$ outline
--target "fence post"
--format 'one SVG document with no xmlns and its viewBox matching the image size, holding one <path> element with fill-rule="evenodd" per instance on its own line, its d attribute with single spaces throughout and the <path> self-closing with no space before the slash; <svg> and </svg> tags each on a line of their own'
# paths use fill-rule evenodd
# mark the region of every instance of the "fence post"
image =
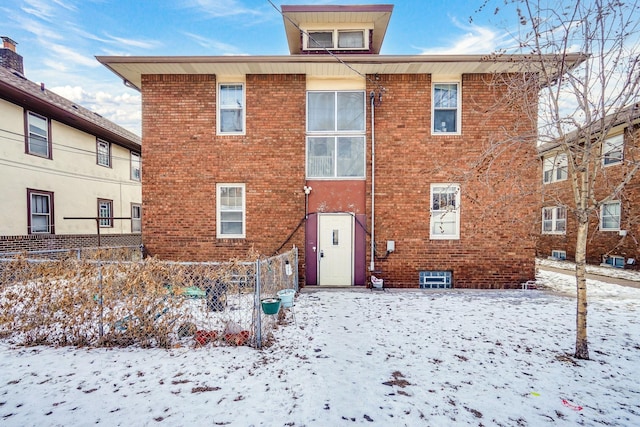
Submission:
<svg viewBox="0 0 640 427">
<path fill-rule="evenodd" d="M 99 294 L 98 298 L 99 306 L 99 336 L 102 340 L 104 334 L 103 315 L 104 308 L 103 307 L 103 279 L 102 264 L 101 260 L 98 264 L 99 272 L 98 270 L 99 288 Z"/>
<path fill-rule="evenodd" d="M 260 268 L 260 261 L 259 257 L 256 261 L 256 265 L 255 269 L 256 279 L 255 291 L 254 300 L 254 310 L 256 314 L 255 330 L 256 344 L 256 348 L 261 348 L 262 341 L 261 334 L 261 307 L 260 297 L 261 293 Z"/>
</svg>

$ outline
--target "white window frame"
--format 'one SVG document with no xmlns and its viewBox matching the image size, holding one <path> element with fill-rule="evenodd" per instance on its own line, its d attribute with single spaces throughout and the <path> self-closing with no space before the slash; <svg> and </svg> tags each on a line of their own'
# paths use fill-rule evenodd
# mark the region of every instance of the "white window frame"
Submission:
<svg viewBox="0 0 640 427">
<path fill-rule="evenodd" d="M 54 223 L 53 200 L 53 192 L 42 191 L 27 189 L 27 193 L 29 198 L 29 227 L 28 234 L 54 234 Z M 39 229 L 34 230 L 34 217 L 46 218 L 47 225 L 45 230 L 40 231 Z M 46 198 L 46 206 L 47 212 L 37 212 L 35 200 L 34 199 L 39 197 Z"/>
<path fill-rule="evenodd" d="M 602 264 L 604 264 L 610 266 L 614 268 L 624 268 L 625 264 L 625 258 L 621 256 L 613 255 L 608 255 L 610 256 L 605 255 L 603 258 Z M 615 262 L 617 261 L 622 261 L 620 262 Z"/>
<path fill-rule="evenodd" d="M 554 154 L 543 159 L 543 183 L 546 184 L 563 181 L 568 179 L 568 159 L 566 154 L 562 153 L 558 154 Z"/>
<path fill-rule="evenodd" d="M 369 50 L 369 29 L 361 28 L 314 28 L 312 29 L 306 29 L 303 33 L 303 50 L 308 51 L 329 50 L 352 51 L 362 51 Z M 341 33 L 354 33 L 357 32 L 362 32 L 363 47 L 339 47 Z M 331 46 L 322 46 L 312 47 L 311 45 L 314 33 L 331 33 Z"/>
<path fill-rule="evenodd" d="M 434 79 L 432 82 L 431 95 L 432 102 L 431 103 L 431 135 L 461 135 L 462 124 L 461 120 L 462 102 L 462 84 L 461 80 L 453 80 L 449 79 L 445 80 Z M 436 108 L 436 95 L 435 95 L 437 86 L 441 86 L 444 85 L 456 85 L 456 107 L 442 107 Z M 447 129 L 446 123 L 444 127 L 441 120 L 438 124 L 436 121 L 436 111 L 451 111 L 455 110 L 455 115 L 456 129 L 453 131 Z"/>
<path fill-rule="evenodd" d="M 98 199 L 98 218 L 105 218 L 99 220 L 99 224 L 100 228 L 112 228 L 114 225 L 114 220 L 112 219 L 114 210 L 113 200 L 105 199 Z"/>
<path fill-rule="evenodd" d="M 224 82 L 219 82 L 217 86 L 217 107 L 216 111 L 217 115 L 216 119 L 217 125 L 217 135 L 246 135 L 246 84 L 243 82 L 233 81 L 235 82 Z M 222 98 L 221 94 L 223 86 L 240 86 L 242 90 L 242 105 L 240 106 L 222 105 Z M 228 110 L 239 111 L 241 115 L 241 130 L 227 131 L 222 131 L 222 112 Z"/>
<path fill-rule="evenodd" d="M 141 182 L 141 169 L 142 165 L 141 160 L 141 156 L 138 152 L 130 151 L 130 158 L 131 180 Z"/>
<path fill-rule="evenodd" d="M 216 185 L 216 236 L 220 239 L 229 239 L 246 238 L 246 185 L 243 183 L 220 183 Z M 241 233 L 227 234 L 222 233 L 223 213 L 241 213 L 241 226 L 242 230 Z M 221 194 L 223 189 L 230 189 L 232 188 L 241 189 L 242 192 L 241 201 L 242 206 L 235 208 L 226 208 L 222 206 L 222 196 Z"/>
<path fill-rule="evenodd" d="M 624 156 L 624 134 L 620 134 L 611 137 L 607 137 L 602 144 L 602 164 L 606 167 L 616 165 L 622 163 Z M 616 155 L 612 156 L 613 153 L 616 153 Z"/>
<path fill-rule="evenodd" d="M 138 203 L 131 203 L 131 229 L 132 233 L 141 233 L 141 228 L 142 222 L 141 224 L 142 214 L 142 205 Z"/>
<path fill-rule="evenodd" d="M 435 240 L 460 240 L 460 185 L 455 183 L 431 183 L 429 204 L 430 218 L 430 239 Z M 453 206 L 444 208 L 435 204 L 434 198 L 435 194 L 443 194 L 454 195 Z M 445 233 L 442 227 L 443 223 L 453 223 L 453 232 Z"/>
<path fill-rule="evenodd" d="M 101 166 L 107 167 L 111 167 L 112 165 L 111 144 L 107 141 L 101 139 L 97 139 L 96 144 L 96 148 L 97 164 Z"/>
<path fill-rule="evenodd" d="M 552 206 L 548 207 L 542 207 L 542 234 L 558 234 L 562 235 L 566 234 L 567 218 L 567 211 L 565 206 Z M 549 222 L 551 224 L 551 228 L 548 230 L 545 229 L 545 222 Z M 550 218 L 546 218 L 545 215 L 548 211 L 550 215 Z M 559 224 L 563 224 L 563 227 L 559 227 Z"/>
<path fill-rule="evenodd" d="M 552 250 L 551 257 L 558 260 L 566 260 L 566 251 L 562 250 Z"/>
<path fill-rule="evenodd" d="M 616 231 L 616 232 L 620 230 L 621 219 L 622 209 L 621 211 L 622 206 L 620 201 L 611 201 L 613 202 L 604 203 L 600 208 L 600 222 L 599 227 L 601 231 Z M 613 206 L 618 205 L 617 224 L 615 227 L 605 227 L 605 217 L 615 218 L 616 215 L 612 215 L 608 210 L 608 206 Z"/>
<path fill-rule="evenodd" d="M 346 180 L 353 179 L 360 180 L 366 178 L 366 93 L 362 90 L 338 90 L 334 91 L 308 90 L 306 98 L 306 127 L 307 131 L 306 146 L 306 157 L 305 161 L 306 169 L 306 175 L 308 179 L 315 179 Z M 322 130 L 309 130 L 310 118 L 309 98 L 311 94 L 333 94 L 333 128 Z M 358 126 L 351 129 L 339 129 L 340 125 L 339 118 L 339 104 L 338 100 L 341 93 L 354 93 L 362 95 L 362 119 Z M 325 139 L 330 146 L 330 161 L 331 165 L 325 165 L 331 168 L 331 174 L 317 174 L 313 172 L 318 167 L 311 167 L 311 145 L 314 140 Z M 358 166 L 360 174 L 344 175 L 338 175 L 341 147 L 348 147 L 347 143 L 358 144 L 356 149 L 361 156 L 361 162 Z M 354 140 L 359 140 L 359 142 L 354 142 Z"/>
<path fill-rule="evenodd" d="M 50 137 L 50 122 L 48 118 L 30 111 L 27 111 L 26 136 L 26 152 L 29 154 L 49 159 L 52 159 L 52 145 Z M 46 149 L 46 153 L 41 153 L 32 148 L 38 144 L 32 144 L 32 138 L 40 144 L 44 143 Z M 42 129 L 34 123 L 31 122 L 32 118 L 40 121 L 44 121 L 44 129 Z M 36 130 L 37 129 L 43 132 L 36 132 L 32 130 L 32 124 Z"/>
</svg>

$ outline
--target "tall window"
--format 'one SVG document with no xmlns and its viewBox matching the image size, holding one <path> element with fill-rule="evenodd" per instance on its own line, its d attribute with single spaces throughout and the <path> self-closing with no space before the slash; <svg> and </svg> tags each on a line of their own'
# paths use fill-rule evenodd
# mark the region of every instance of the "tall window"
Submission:
<svg viewBox="0 0 640 427">
<path fill-rule="evenodd" d="M 543 162 L 543 182 L 548 183 L 566 180 L 568 176 L 568 169 L 567 154 L 554 154 L 545 158 Z"/>
<path fill-rule="evenodd" d="M 544 207 L 542 210 L 542 234 L 565 234 L 566 230 L 566 207 Z"/>
<path fill-rule="evenodd" d="M 98 218 L 105 218 L 99 220 L 100 227 L 113 227 L 113 202 L 110 200 L 102 199 L 98 199 Z"/>
<path fill-rule="evenodd" d="M 223 134 L 240 134 L 244 133 L 244 125 L 245 121 L 244 106 L 245 101 L 244 92 L 244 85 L 241 83 L 233 84 L 220 84 L 218 96 L 218 133 Z"/>
<path fill-rule="evenodd" d="M 244 238 L 246 235 L 245 222 L 245 184 L 217 184 L 217 238 Z"/>
<path fill-rule="evenodd" d="M 111 167 L 111 148 L 110 143 L 99 139 L 97 141 L 97 164 L 102 166 Z"/>
<path fill-rule="evenodd" d="M 457 184 L 431 184 L 430 221 L 430 239 L 459 239 L 460 235 L 460 186 Z"/>
<path fill-rule="evenodd" d="M 432 132 L 440 134 L 444 133 L 453 134 L 459 133 L 459 123 L 460 113 L 459 106 L 460 102 L 459 83 L 433 83 L 433 111 L 432 118 L 433 123 Z"/>
<path fill-rule="evenodd" d="M 53 198 L 53 192 L 48 192 L 28 189 L 27 191 L 29 215 L 28 220 L 28 234 L 54 234 Z"/>
<path fill-rule="evenodd" d="M 135 152 L 131 152 L 131 179 L 137 181 L 141 181 L 141 158 L 140 154 Z"/>
<path fill-rule="evenodd" d="M 307 177 L 312 178 L 364 178 L 365 174 L 365 95 L 363 91 L 328 91 L 326 92 L 308 92 L 307 97 Z"/>
<path fill-rule="evenodd" d="M 27 112 L 26 117 L 27 134 L 26 149 L 27 153 L 47 158 L 51 158 L 51 144 L 49 132 L 49 120 L 46 118 L 32 112 Z"/>
<path fill-rule="evenodd" d="M 133 233 L 137 233 L 141 232 L 141 214 L 142 206 L 139 204 L 131 204 L 131 230 Z"/>
<path fill-rule="evenodd" d="M 606 231 L 617 231 L 620 229 L 621 205 L 619 201 L 612 202 L 606 203 L 601 206 L 600 215 L 600 229 Z"/>
<path fill-rule="evenodd" d="M 621 134 L 616 136 L 607 138 L 604 141 L 602 146 L 603 162 L 605 166 L 614 164 L 621 163 L 623 159 L 624 138 L 623 134 Z"/>
</svg>

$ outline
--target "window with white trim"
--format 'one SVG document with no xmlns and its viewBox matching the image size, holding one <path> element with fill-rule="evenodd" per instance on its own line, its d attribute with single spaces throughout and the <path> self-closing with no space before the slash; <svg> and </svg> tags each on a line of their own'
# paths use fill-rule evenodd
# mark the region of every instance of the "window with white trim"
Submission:
<svg viewBox="0 0 640 427">
<path fill-rule="evenodd" d="M 600 211 L 600 230 L 607 231 L 620 231 L 621 204 L 618 200 L 613 202 L 609 202 L 602 205 Z"/>
<path fill-rule="evenodd" d="M 27 189 L 28 202 L 29 206 L 28 229 L 28 234 L 54 234 L 53 198 L 53 193 L 51 192 Z"/>
<path fill-rule="evenodd" d="M 113 227 L 113 201 L 105 199 L 98 199 L 98 217 L 102 219 L 99 220 L 99 226 L 104 228 Z"/>
<path fill-rule="evenodd" d="M 134 233 L 141 233 L 141 215 L 142 205 L 133 203 L 131 205 L 131 231 Z"/>
<path fill-rule="evenodd" d="M 246 200 L 245 191 L 245 184 L 217 184 L 217 205 L 216 226 L 218 238 L 246 238 L 246 213 L 245 204 Z"/>
<path fill-rule="evenodd" d="M 245 104 L 244 83 L 220 83 L 218 86 L 218 134 L 244 134 L 245 130 Z"/>
<path fill-rule="evenodd" d="M 554 154 L 543 159 L 543 180 L 544 184 L 566 180 L 568 176 L 568 163 L 566 154 Z"/>
<path fill-rule="evenodd" d="M 368 47 L 369 31 L 364 29 L 328 29 L 326 30 L 309 30 L 303 33 L 303 50 L 322 50 L 326 49 L 331 50 L 366 50 Z"/>
<path fill-rule="evenodd" d="M 433 83 L 432 98 L 433 111 L 432 112 L 432 132 L 436 134 L 460 134 L 460 106 L 461 102 L 460 83 L 456 82 L 444 83 L 437 83 Z"/>
<path fill-rule="evenodd" d="M 97 138 L 97 164 L 102 166 L 109 167 L 111 166 L 111 147 L 109 142 Z"/>
<path fill-rule="evenodd" d="M 623 158 L 624 139 L 624 135 L 620 134 L 615 136 L 606 138 L 603 142 L 602 149 L 603 165 L 606 166 L 617 164 L 622 162 Z"/>
<path fill-rule="evenodd" d="M 140 154 L 132 151 L 130 155 L 131 178 L 132 180 L 137 181 L 141 181 L 141 158 Z"/>
<path fill-rule="evenodd" d="M 365 173 L 365 91 L 308 91 L 307 99 L 307 178 L 365 178 Z"/>
<path fill-rule="evenodd" d="M 555 206 L 553 207 L 544 207 L 542 210 L 542 234 L 566 234 L 566 207 L 562 206 Z"/>
<path fill-rule="evenodd" d="M 566 251 L 562 250 L 552 250 L 551 257 L 558 260 L 566 260 Z"/>
<path fill-rule="evenodd" d="M 614 256 L 603 256 L 603 264 L 608 265 L 612 267 L 619 268 L 624 268 L 625 262 L 625 258 L 620 256 L 612 255 Z"/>
<path fill-rule="evenodd" d="M 457 184 L 431 184 L 430 213 L 430 239 L 460 239 L 460 186 Z"/>
<path fill-rule="evenodd" d="M 38 156 L 51 159 L 51 142 L 49 133 L 50 127 L 49 119 L 45 117 L 29 111 L 26 115 L 27 136 L 26 147 L 26 153 Z"/>
</svg>

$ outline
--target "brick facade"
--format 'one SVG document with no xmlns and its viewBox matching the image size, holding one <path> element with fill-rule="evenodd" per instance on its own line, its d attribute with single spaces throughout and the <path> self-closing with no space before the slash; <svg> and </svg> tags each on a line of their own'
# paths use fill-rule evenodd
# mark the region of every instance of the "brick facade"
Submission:
<svg viewBox="0 0 640 427">
<path fill-rule="evenodd" d="M 522 124 L 519 134 L 535 135 L 532 119 L 527 119 L 524 106 L 505 101 L 506 86 L 495 85 L 490 75 L 462 75 L 462 135 L 433 136 L 431 132 L 431 76 L 427 74 L 377 75 L 378 82 L 386 89 L 380 106 L 375 109 L 376 178 L 376 244 L 385 249 L 387 240 L 395 240 L 396 251 L 385 258 L 379 248 L 375 265 L 389 287 L 418 287 L 418 273 L 423 270 L 452 270 L 455 287 L 477 288 L 512 287 L 535 276 L 534 256 L 539 206 L 539 173 L 534 140 L 516 140 L 506 149 L 491 151 L 492 143 L 505 140 L 504 125 Z M 216 77 L 212 75 L 142 75 L 142 85 L 145 168 L 143 176 L 144 244 L 150 254 L 177 260 L 224 260 L 246 256 L 251 251 L 269 255 L 286 243 L 286 250 L 295 243 L 300 249 L 301 280 L 304 285 L 305 233 L 300 225 L 305 215 L 305 143 L 306 79 L 304 75 L 246 75 L 246 136 L 216 136 Z M 430 190 L 431 183 L 458 183 L 461 187 L 461 238 L 457 240 L 429 240 Z M 246 239 L 216 239 L 216 183 L 242 183 L 246 185 Z M 367 168 L 365 212 L 367 230 L 371 230 L 371 128 L 367 118 Z M 366 92 L 378 90 L 371 77 Z M 370 256 L 367 234 L 367 261 Z"/>
<path fill-rule="evenodd" d="M 605 231 L 599 230 L 599 212 L 594 212 L 590 217 L 587 247 L 587 263 L 597 265 L 601 263 L 604 256 L 619 256 L 626 259 L 631 258 L 638 260 L 640 256 L 638 245 L 640 238 L 640 175 L 636 174 L 621 195 L 615 199 L 621 201 L 621 213 L 620 228 L 626 231 L 626 235 L 622 237 L 618 231 Z M 576 216 L 571 210 L 571 206 L 575 206 L 570 180 L 566 180 L 543 185 L 542 200 L 542 206 L 554 206 L 559 203 L 567 205 L 567 222 L 565 234 L 541 234 L 536 249 L 537 256 L 543 258 L 550 257 L 553 250 L 565 251 L 568 260 L 575 260 L 576 234 Z M 620 164 L 611 165 L 601 169 L 597 178 L 596 191 L 596 200 L 613 193 L 614 189 L 634 166 L 633 162 L 625 162 Z M 631 132 L 625 130 L 624 141 L 624 159 L 630 159 L 637 158 L 640 136 L 640 127 L 634 126 Z M 625 268 L 638 268 L 638 263 L 634 265 L 626 265 Z"/>
</svg>

